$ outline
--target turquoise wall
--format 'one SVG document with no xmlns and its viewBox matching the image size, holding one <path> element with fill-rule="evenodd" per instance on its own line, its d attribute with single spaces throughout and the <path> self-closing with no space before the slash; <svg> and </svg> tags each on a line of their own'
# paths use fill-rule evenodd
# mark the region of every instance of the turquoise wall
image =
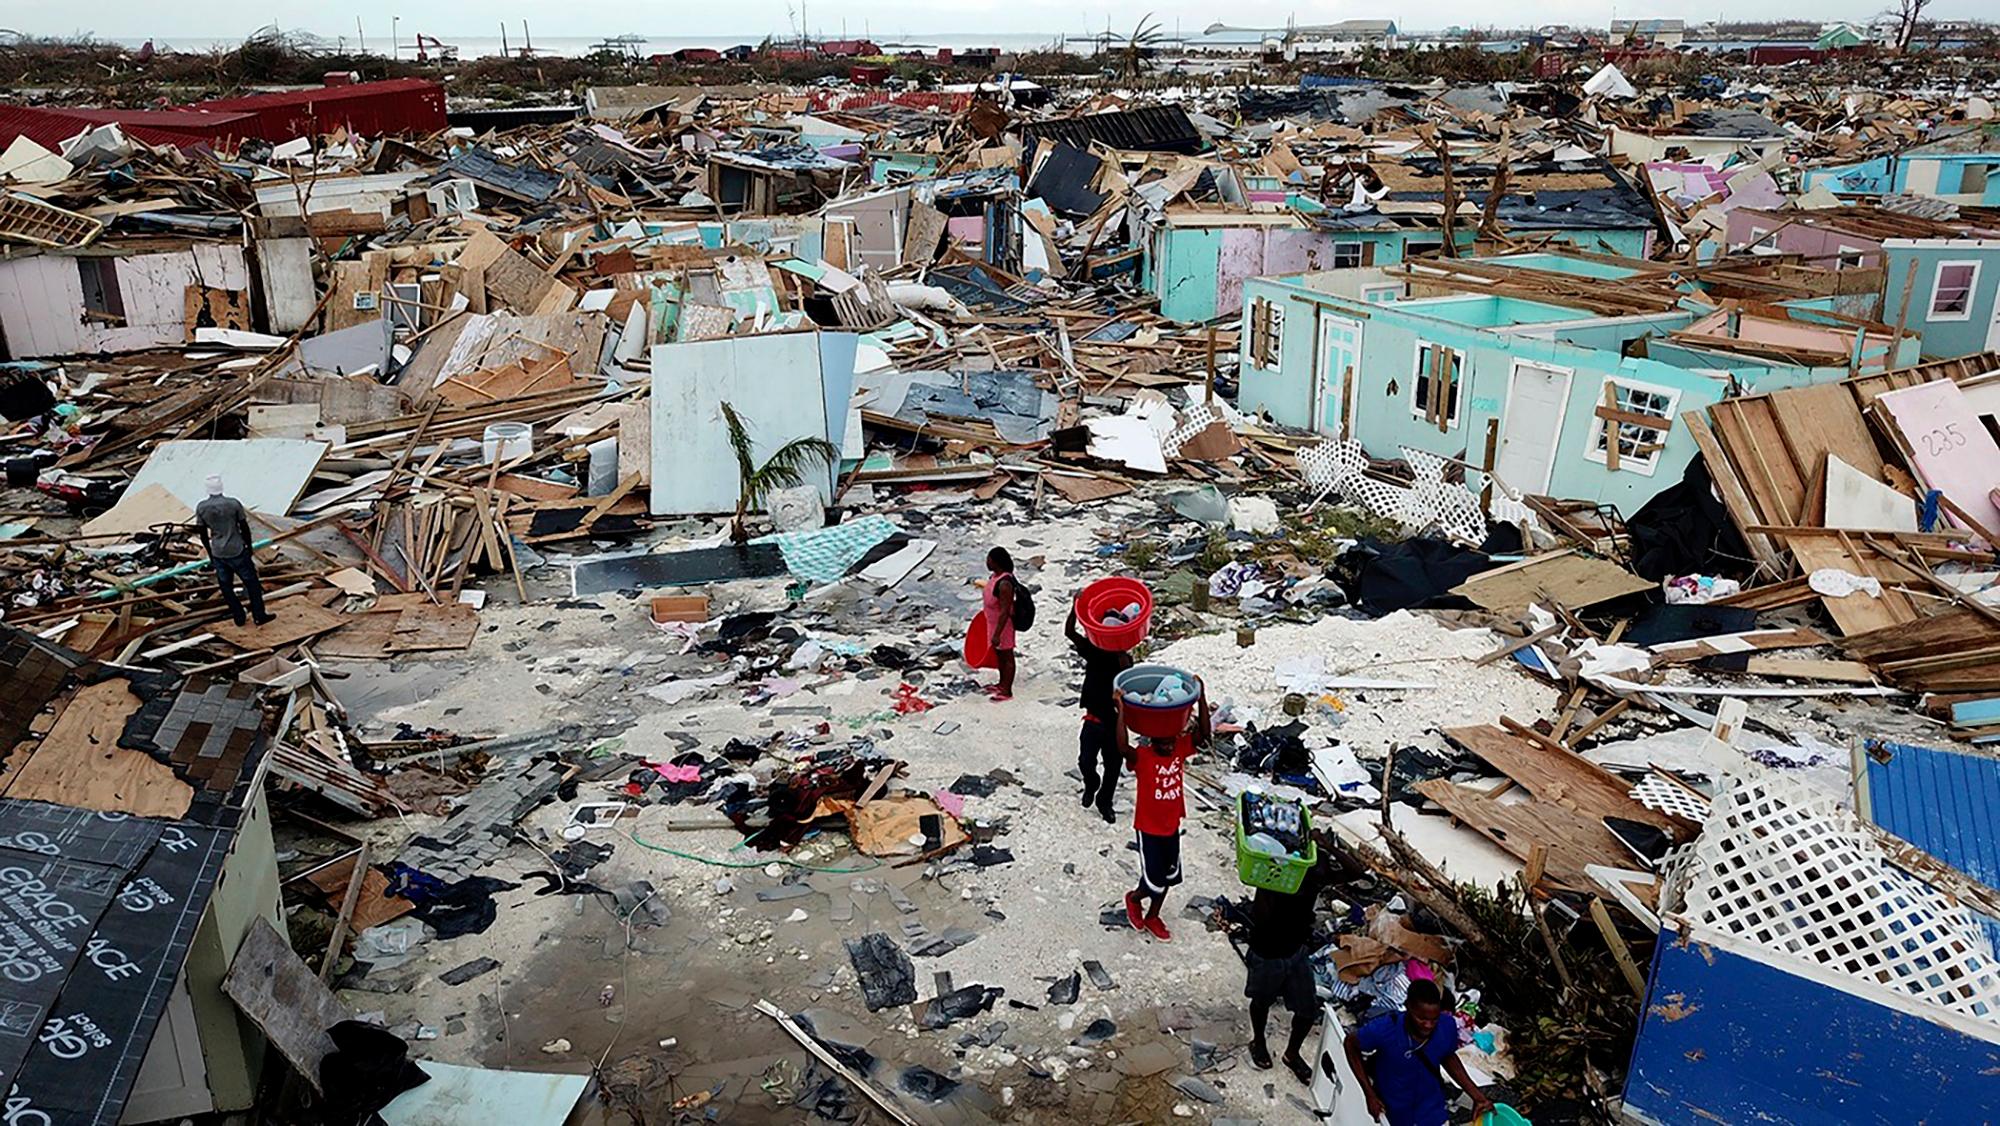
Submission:
<svg viewBox="0 0 2000 1126">
<path fill-rule="evenodd" d="M 1372 457 L 1394 458 L 1402 445 L 1475 461 L 1483 456 L 1487 423 L 1502 416 L 1516 360 L 1572 371 L 1547 489 L 1554 495 L 1613 504 L 1628 515 L 1661 489 L 1675 483 L 1697 450 L 1677 416 L 1720 400 L 1728 381 L 1658 360 L 1625 358 L 1614 347 L 1597 347 L 1518 333 L 1504 333 L 1420 314 L 1421 303 L 1370 304 L 1311 293 L 1312 301 L 1293 300 L 1310 292 L 1280 280 L 1261 279 L 1245 284 L 1246 301 L 1259 296 L 1285 303 L 1286 312 L 1278 371 L 1259 371 L 1250 366 L 1247 335 L 1239 345 L 1240 408 L 1267 412 L 1280 423 L 1301 427 L 1311 422 L 1318 312 L 1351 313 L 1364 324 L 1352 432 Z M 1626 458 L 1617 472 L 1589 456 L 1601 423 L 1594 417 L 1608 376 L 1677 393 L 1665 446 L 1647 472 Z M 1448 346 L 1463 357 L 1458 419 L 1443 432 L 1412 410 L 1418 342 Z M 1584 332 L 1614 344 L 1645 334 L 1652 326 L 1645 319 Z M 1688 313 L 1659 314 L 1658 328 L 1679 327 L 1692 318 Z M 1843 372 L 1800 374 L 1808 381 L 1845 376 Z M 1588 312 L 1572 311 L 1575 319 L 1588 319 Z"/>
<path fill-rule="evenodd" d="M 1258 228 L 1167 227 L 1159 229 L 1147 246 L 1141 266 L 1142 283 L 1161 300 L 1161 315 L 1180 323 L 1201 323 L 1236 311 L 1218 307 L 1218 284 L 1225 239 L 1230 231 L 1241 232 Z M 1386 230 L 1325 233 L 1327 243 L 1358 243 L 1373 247 L 1371 265 L 1384 266 L 1405 262 L 1411 242 L 1423 246 L 1441 243 L 1441 233 L 1434 230 Z M 1644 257 L 1649 231 L 1627 231 L 1588 231 L 1532 232 L 1536 238 L 1551 233 L 1554 239 L 1594 253 L 1628 257 Z M 1305 260 L 1266 263 L 1266 273 L 1275 276 L 1288 275 L 1312 268 Z M 1470 230 L 1460 230 L 1457 237 L 1461 246 L 1470 247 L 1474 236 Z"/>
<path fill-rule="evenodd" d="M 1885 245 L 1885 319 L 1892 322 L 1902 307 L 1904 286 L 1912 259 L 1917 263 L 1905 329 L 1921 337 L 1921 356 L 1926 359 L 1952 358 L 1984 352 L 1995 316 L 1996 294 L 2000 294 L 2000 241 L 1987 240 L 1983 244 L 1970 242 L 1938 247 L 1908 247 Z M 1939 263 L 1946 261 L 1970 261 L 1980 263 L 1967 318 L 1931 320 L 1930 313 Z"/>
</svg>

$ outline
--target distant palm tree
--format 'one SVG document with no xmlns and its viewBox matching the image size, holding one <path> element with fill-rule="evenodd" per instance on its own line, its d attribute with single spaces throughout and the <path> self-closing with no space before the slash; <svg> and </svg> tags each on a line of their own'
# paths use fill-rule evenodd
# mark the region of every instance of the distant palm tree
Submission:
<svg viewBox="0 0 2000 1126">
<path fill-rule="evenodd" d="M 1162 38 L 1159 22 L 1153 20 L 1150 12 L 1140 19 L 1121 52 L 1121 77 L 1127 81 L 1135 81 L 1143 72 L 1148 58 Z"/>
<path fill-rule="evenodd" d="M 804 484 L 807 470 L 817 463 L 835 465 L 840 457 L 840 449 L 821 437 L 802 437 L 787 443 L 774 452 L 761 466 L 756 464 L 747 420 L 726 400 L 720 404 L 725 418 L 729 443 L 738 463 L 740 482 L 739 496 L 731 530 L 732 538 L 739 543 L 749 539 L 744 519 L 752 507 L 763 503 L 772 492 Z"/>
</svg>

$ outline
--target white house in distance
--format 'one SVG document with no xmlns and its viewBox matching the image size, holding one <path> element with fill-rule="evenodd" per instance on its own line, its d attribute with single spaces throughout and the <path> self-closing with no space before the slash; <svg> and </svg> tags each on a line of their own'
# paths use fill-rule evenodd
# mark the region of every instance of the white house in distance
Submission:
<svg viewBox="0 0 2000 1126">
<path fill-rule="evenodd" d="M 1634 41 L 1641 45 L 1671 49 L 1680 47 L 1686 38 L 1686 29 L 1684 21 L 1680 19 L 1611 20 L 1610 35 L 1614 43 L 1623 43 L 1629 40 Z"/>
</svg>

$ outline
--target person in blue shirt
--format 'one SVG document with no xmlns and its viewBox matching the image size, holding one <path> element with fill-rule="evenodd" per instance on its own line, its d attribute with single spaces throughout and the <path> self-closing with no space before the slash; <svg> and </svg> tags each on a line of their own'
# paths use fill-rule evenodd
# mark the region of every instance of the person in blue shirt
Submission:
<svg viewBox="0 0 2000 1126">
<path fill-rule="evenodd" d="M 1450 1120 L 1440 1067 L 1472 1098 L 1475 1121 L 1494 1107 L 1457 1058 L 1458 1030 L 1456 1021 L 1445 1018 L 1441 994 L 1435 981 L 1420 979 L 1411 981 L 1403 1009 L 1377 1017 L 1347 1035 L 1344 1045 L 1347 1059 L 1364 1092 L 1370 1116 L 1391 1126 L 1444 1126 Z"/>
</svg>

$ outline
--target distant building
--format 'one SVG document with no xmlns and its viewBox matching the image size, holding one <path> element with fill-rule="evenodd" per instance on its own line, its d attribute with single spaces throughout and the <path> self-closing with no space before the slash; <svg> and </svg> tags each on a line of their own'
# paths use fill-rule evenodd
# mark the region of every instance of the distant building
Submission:
<svg viewBox="0 0 2000 1126">
<path fill-rule="evenodd" d="M 670 57 L 676 62 L 690 65 L 709 64 L 719 62 L 724 58 L 723 53 L 717 49 L 705 47 L 686 47 L 671 52 Z"/>
<path fill-rule="evenodd" d="M 1644 19 L 1640 20 L 1613 20 L 1610 27 L 1610 33 L 1614 42 L 1632 41 L 1642 45 L 1665 48 L 1676 48 L 1682 45 L 1686 37 L 1685 22 L 1680 19 Z"/>
</svg>

